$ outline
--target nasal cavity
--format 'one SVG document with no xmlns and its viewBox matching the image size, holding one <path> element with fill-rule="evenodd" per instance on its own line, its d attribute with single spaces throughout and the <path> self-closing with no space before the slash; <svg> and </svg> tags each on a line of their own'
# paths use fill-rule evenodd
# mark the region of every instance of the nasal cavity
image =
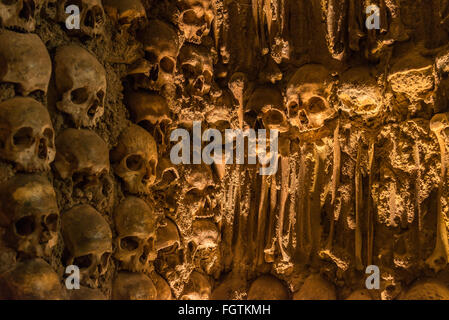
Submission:
<svg viewBox="0 0 449 320">
<path fill-rule="evenodd" d="M 46 159 L 47 157 L 48 152 L 47 148 L 47 144 L 45 139 L 40 139 L 38 149 L 38 157 L 41 159 Z"/>
</svg>

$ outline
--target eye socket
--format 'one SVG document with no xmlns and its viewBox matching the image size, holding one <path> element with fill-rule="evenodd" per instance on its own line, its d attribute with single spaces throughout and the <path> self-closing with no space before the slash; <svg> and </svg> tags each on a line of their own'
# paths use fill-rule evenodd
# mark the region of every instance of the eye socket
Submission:
<svg viewBox="0 0 449 320">
<path fill-rule="evenodd" d="M 52 129 L 48 128 L 45 129 L 43 134 L 45 138 L 46 138 L 50 141 L 52 141 L 54 136 L 54 133 Z"/>
<path fill-rule="evenodd" d="M 272 109 L 266 115 L 265 119 L 270 121 L 270 124 L 282 124 L 284 120 L 284 117 L 282 113 L 278 110 Z"/>
<path fill-rule="evenodd" d="M 89 94 L 87 88 L 83 87 L 84 88 L 79 88 L 72 91 L 71 94 L 71 101 L 76 104 L 81 104 L 86 103 L 89 97 Z"/>
<path fill-rule="evenodd" d="M 197 25 L 201 22 L 196 15 L 194 10 L 193 9 L 185 11 L 182 17 L 182 21 L 184 24 L 191 25 Z"/>
<path fill-rule="evenodd" d="M 23 217 L 16 222 L 15 225 L 15 229 L 17 234 L 21 236 L 26 236 L 30 235 L 34 232 L 35 228 L 35 220 L 33 216 L 25 216 L 27 217 Z"/>
<path fill-rule="evenodd" d="M 12 5 L 16 3 L 18 1 L 16 0 L 1 0 L 0 2 L 5 5 Z"/>
<path fill-rule="evenodd" d="M 85 269 L 90 267 L 92 265 L 93 261 L 92 255 L 90 254 L 88 255 L 80 256 L 75 258 L 73 262 L 73 264 L 81 269 Z"/>
<path fill-rule="evenodd" d="M 326 109 L 326 105 L 322 98 L 318 97 L 313 97 L 309 100 L 308 105 L 308 110 L 312 113 L 318 113 L 322 112 Z"/>
<path fill-rule="evenodd" d="M 46 217 L 44 222 L 46 227 L 50 230 L 48 231 L 56 232 L 59 218 L 60 217 L 56 214 L 51 214 Z"/>
<path fill-rule="evenodd" d="M 129 236 L 130 237 L 125 237 L 120 240 L 120 248 L 121 248 L 128 251 L 135 251 L 139 246 L 139 240 L 137 237 Z"/>
<path fill-rule="evenodd" d="M 296 117 L 298 115 L 300 106 L 299 105 L 296 101 L 294 101 L 290 103 L 288 107 L 289 116 L 292 117 Z"/>
<path fill-rule="evenodd" d="M 140 171 L 143 167 L 144 162 L 143 161 L 142 157 L 139 155 L 131 155 L 127 157 L 126 162 L 126 166 L 128 170 L 133 171 Z"/>
<path fill-rule="evenodd" d="M 168 57 L 165 57 L 161 59 L 160 64 L 160 68 L 165 72 L 170 74 L 174 72 L 175 67 L 175 63 L 172 59 Z"/>
<path fill-rule="evenodd" d="M 22 128 L 21 128 L 14 134 L 13 139 L 13 144 L 18 147 L 21 148 L 28 148 L 32 146 L 35 141 L 33 134 L 33 129 L 29 127 L 24 127 Z"/>
</svg>

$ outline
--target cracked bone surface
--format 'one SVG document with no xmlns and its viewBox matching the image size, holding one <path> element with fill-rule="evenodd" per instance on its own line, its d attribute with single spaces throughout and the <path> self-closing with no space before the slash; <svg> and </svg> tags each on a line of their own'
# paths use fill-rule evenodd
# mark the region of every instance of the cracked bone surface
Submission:
<svg viewBox="0 0 449 320">
<path fill-rule="evenodd" d="M 404 299 L 448 299 L 449 277 L 449 152 L 449 0 L 406 1 L 391 0 L 0 0 L 0 299 L 199 299 Z M 64 283 L 72 278 L 64 272 L 71 263 L 81 267 L 81 290 L 64 289 Z M 366 290 L 364 267 L 379 266 L 380 289 Z M 274 156 L 277 171 L 262 177 L 269 167 L 262 157 Z M 275 155 L 276 140 L 264 141 L 262 130 L 279 130 Z M 370 29 L 376 22 L 379 13 L 379 29 Z"/>
</svg>

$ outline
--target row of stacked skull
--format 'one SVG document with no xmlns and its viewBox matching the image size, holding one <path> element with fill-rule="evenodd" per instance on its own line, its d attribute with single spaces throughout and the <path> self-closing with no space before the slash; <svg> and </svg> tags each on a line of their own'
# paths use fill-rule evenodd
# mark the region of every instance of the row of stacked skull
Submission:
<svg viewBox="0 0 449 320">
<path fill-rule="evenodd" d="M 0 34 L 0 82 L 16 85 L 16 97 L 0 103 L 0 158 L 14 165 L 17 174 L 1 186 L 0 224 L 5 228 L 5 242 L 21 256 L 34 259 L 29 263 L 39 265 L 36 269 L 48 270 L 41 258 L 48 258 L 58 242 L 59 226 L 65 247 L 64 264 L 80 266 L 82 273 L 82 284 L 95 289 L 110 267 L 112 256 L 118 261 L 123 272 L 117 279 L 147 283 L 145 274 L 152 274 L 155 261 L 160 271 L 177 268 L 185 256 L 181 249 L 186 248 L 194 255 L 198 250 L 216 248 L 221 237 L 218 228 L 209 211 L 216 206 L 209 188 L 215 184 L 211 168 L 204 166 L 187 168 L 185 198 L 189 198 L 193 232 L 189 241 L 182 241 L 177 224 L 167 217 L 159 226 L 154 208 L 142 198 L 180 178 L 176 168 L 164 157 L 166 138 L 175 127 L 168 102 L 175 91 L 177 75 L 182 77 L 186 96 L 195 99 L 206 96 L 217 97 L 217 107 L 206 114 L 207 125 L 222 129 L 234 126 L 229 117 L 242 108 L 244 126 L 279 130 L 282 137 L 303 139 L 309 143 L 330 136 L 329 129 L 346 117 L 369 126 L 388 116 L 396 105 L 406 109 L 399 112 L 417 115 L 439 112 L 434 106 L 439 88 L 443 86 L 448 72 L 446 54 L 439 55 L 436 61 L 425 53 L 407 52 L 393 61 L 385 86 L 380 75 L 368 67 L 353 67 L 336 75 L 321 64 L 307 64 L 299 68 L 285 84 L 250 82 L 245 75 L 231 78 L 242 80 L 241 87 L 230 81 L 229 88 L 219 88 L 214 82 L 214 53 L 200 43 L 208 36 L 213 18 L 209 1 L 181 1 L 178 25 L 183 37 L 171 23 L 160 20 L 148 20 L 136 34 L 145 54 L 129 65 L 127 79 L 133 85 L 125 93 L 127 106 L 134 122 L 121 133 L 118 144 L 111 149 L 102 138 L 92 130 L 103 118 L 107 93 L 107 75 L 104 67 L 90 51 L 76 44 L 58 47 L 52 61 L 44 42 L 35 34 L 15 31 L 34 32 L 36 23 L 34 13 L 40 10 L 56 21 L 65 23 L 67 2 L 22 0 L 13 4 L 1 2 L 0 7 L 1 26 L 17 31 L 2 30 Z M 416 141 L 433 130 L 440 140 L 445 140 L 445 129 L 448 125 L 447 116 L 439 114 L 432 120 L 407 121 L 384 127 L 379 139 L 386 139 L 392 148 L 390 169 L 384 171 L 378 193 L 389 193 L 395 186 L 389 184 L 394 171 L 409 168 L 412 176 L 410 145 L 396 145 L 389 129 Z M 75 3 L 81 6 L 81 30 L 73 31 L 89 36 L 101 36 L 106 12 L 121 25 L 128 26 L 134 21 L 146 17 L 145 9 L 139 1 L 106 1 L 82 1 Z M 77 205 L 60 215 L 53 186 L 44 175 L 53 168 L 58 176 L 71 184 L 72 190 L 83 194 L 91 202 Z M 49 112 L 44 105 L 29 95 L 38 91 L 46 94 L 53 73 L 58 94 L 57 109 L 71 121 L 73 128 L 64 129 L 56 138 Z M 127 195 L 114 210 L 113 225 L 117 235 L 113 240 L 111 226 L 100 212 L 113 191 L 112 170 L 122 181 Z M 395 226 L 409 222 L 414 213 L 379 214 L 387 225 Z M 10 280 L 11 294 L 21 296 L 20 287 Z M 193 279 L 199 283 L 205 282 L 203 273 L 194 273 Z M 383 203 L 378 208 L 379 212 L 391 212 Z M 210 272 L 210 266 L 201 271 Z"/>
</svg>

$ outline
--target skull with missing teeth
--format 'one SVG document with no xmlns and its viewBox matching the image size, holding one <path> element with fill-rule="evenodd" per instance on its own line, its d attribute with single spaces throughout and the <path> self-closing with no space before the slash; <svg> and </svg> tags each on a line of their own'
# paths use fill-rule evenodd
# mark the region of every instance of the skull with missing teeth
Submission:
<svg viewBox="0 0 449 320">
<path fill-rule="evenodd" d="M 331 93 L 331 81 L 328 70 L 324 66 L 313 64 L 302 66 L 293 76 L 287 86 L 287 105 L 289 120 L 292 126 L 296 128 L 301 132 L 305 132 L 319 129 L 323 127 L 326 121 L 334 116 L 335 112 L 329 102 L 329 97 Z"/>
<path fill-rule="evenodd" d="M 171 25 L 159 20 L 151 20 L 146 27 L 138 35 L 139 40 L 143 43 L 143 47 L 145 52 L 145 58 L 137 61 L 132 65 L 128 73 L 134 80 L 135 87 L 160 91 L 164 92 L 168 88 L 173 86 L 174 78 L 174 74 L 176 70 L 176 63 L 179 50 L 179 39 L 176 31 Z"/>
<path fill-rule="evenodd" d="M 6 182 L 1 186 L 0 201 L 1 205 L 0 212 L 0 221 L 7 228 L 6 239 L 8 245 L 29 256 L 47 257 L 51 255 L 52 249 L 57 243 L 58 237 L 59 212 L 56 200 L 56 195 L 53 187 L 47 179 L 39 175 L 29 175 L 19 174 Z"/>
<path fill-rule="evenodd" d="M 74 33 L 80 33 L 92 37 L 97 36 L 101 36 L 104 31 L 105 14 L 103 6 L 101 0 L 64 0 L 62 1 L 58 1 L 58 17 L 60 22 L 65 24 L 69 16 L 72 12 L 67 13 L 66 9 L 71 6 L 75 5 L 79 10 L 80 27 L 78 28 L 68 30 Z"/>
<path fill-rule="evenodd" d="M 111 159 L 114 164 L 114 170 L 116 174 L 124 180 L 126 189 L 131 193 L 136 194 L 146 194 L 150 193 L 150 188 L 154 183 L 156 179 L 156 170 L 158 162 L 158 155 L 157 146 L 153 137 L 144 129 L 136 125 L 130 125 L 121 135 L 118 146 L 111 152 Z"/>
<path fill-rule="evenodd" d="M 109 149 L 106 143 L 93 131 L 82 129 L 66 129 L 57 137 L 56 141 L 57 153 L 55 163 L 56 170 L 62 179 L 70 179 L 73 189 L 74 195 L 80 195 L 95 203 L 97 208 L 103 208 L 108 204 L 112 194 L 113 186 L 113 182 L 109 175 L 110 168 L 109 157 Z"/>
<path fill-rule="evenodd" d="M 213 62 L 210 54 L 205 47 L 190 44 L 186 44 L 181 48 L 179 57 L 181 66 L 186 82 L 186 88 L 189 94 L 201 96 L 208 94 L 211 88 L 213 77 Z"/>
<path fill-rule="evenodd" d="M 143 200 L 131 196 L 123 200 L 116 209 L 114 218 L 117 232 L 118 232 L 116 257 L 121 263 L 124 269 L 135 272 L 151 271 L 152 267 L 152 262 L 156 259 L 157 255 L 155 246 L 156 232 L 156 217 L 153 209 L 146 204 Z"/>
<path fill-rule="evenodd" d="M 177 0 L 181 11 L 179 18 L 179 27 L 182 31 L 187 41 L 190 42 L 200 44 L 203 37 L 209 34 L 214 16 L 210 0 Z"/>
<path fill-rule="evenodd" d="M 80 283 L 87 286 L 95 288 L 98 287 L 100 278 L 105 275 L 109 267 L 112 250 L 112 233 L 108 223 L 95 209 L 88 205 L 79 205 L 62 214 L 61 222 L 62 226 L 62 233 L 66 249 L 65 257 L 66 259 L 66 265 L 75 265 L 79 267 L 81 276 Z"/>
<path fill-rule="evenodd" d="M 69 45 L 64 47 L 58 48 L 55 58 L 55 63 L 56 67 L 55 71 L 56 83 L 61 99 L 57 104 L 58 109 L 63 112 L 69 114 L 71 118 L 77 127 L 94 127 L 104 112 L 104 106 L 107 86 L 105 69 L 91 53 L 80 47 L 75 45 Z"/>
<path fill-rule="evenodd" d="M 48 111 L 42 104 L 33 99 L 28 98 L 17 97 L 0 103 L 0 158 L 15 163 L 20 170 L 29 171 L 48 171 L 55 157 L 54 131 Z"/>
</svg>

